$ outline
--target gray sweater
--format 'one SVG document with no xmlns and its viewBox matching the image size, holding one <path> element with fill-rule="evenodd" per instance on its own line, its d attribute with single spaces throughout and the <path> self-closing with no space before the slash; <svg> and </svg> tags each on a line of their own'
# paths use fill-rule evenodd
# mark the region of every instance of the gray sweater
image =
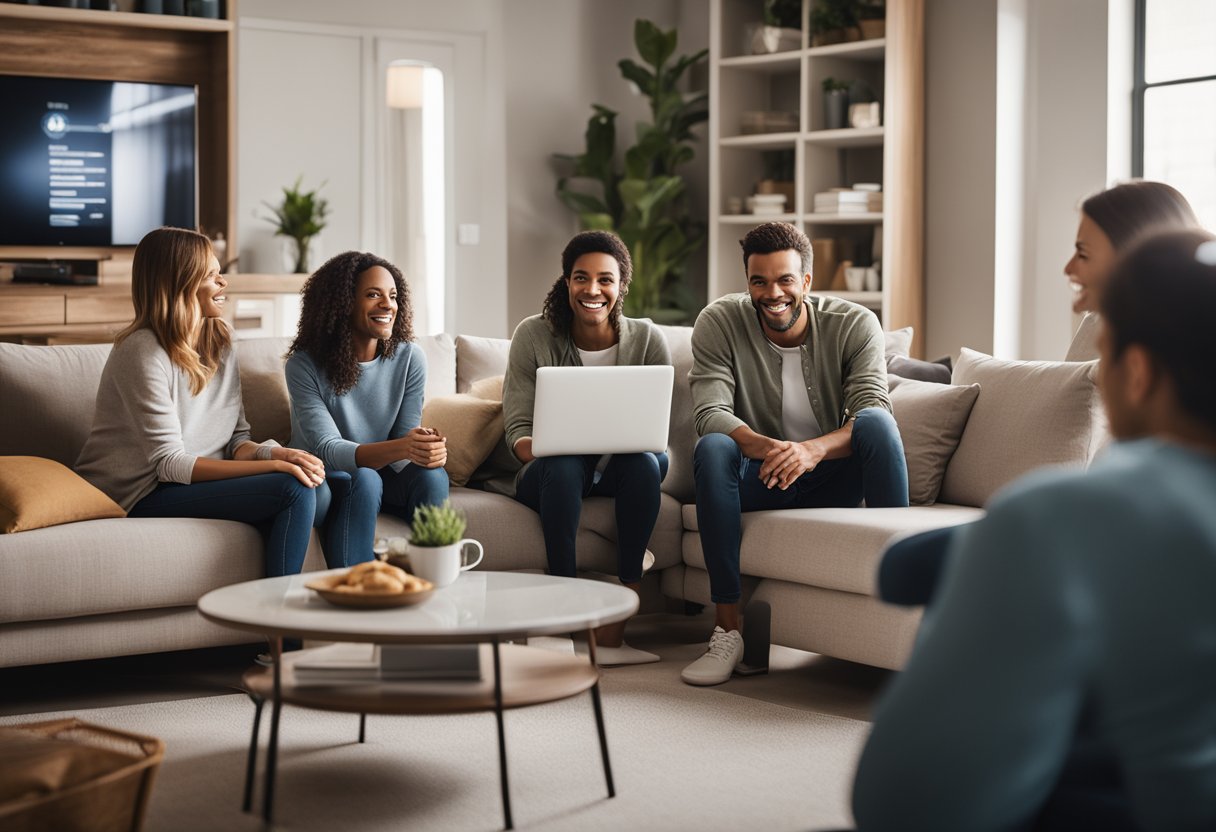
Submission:
<svg viewBox="0 0 1216 832">
<path fill-rule="evenodd" d="M 701 437 L 710 433 L 729 434 L 742 425 L 773 439 L 782 439 L 782 358 L 772 349 L 747 292 L 724 296 L 703 309 L 695 323 L 692 336 L 693 367 L 689 374 L 696 430 Z M 867 308 L 830 296 L 808 296 L 804 298 L 804 313 L 810 318 L 806 338 L 801 346 L 803 371 L 809 401 L 816 420 L 825 432 L 835 431 L 863 409 L 876 406 L 891 411 L 887 382 L 883 332 L 876 316 Z"/>
<path fill-rule="evenodd" d="M 92 428 L 75 466 L 75 471 L 128 511 L 162 482 L 189 484 L 197 458 L 231 458 L 236 448 L 251 438 L 243 407 L 236 354 L 230 350 L 224 357 L 214 377 L 198 395 L 192 395 L 188 376 L 174 365 L 149 329 L 138 329 L 112 350 L 101 376 Z"/>
</svg>

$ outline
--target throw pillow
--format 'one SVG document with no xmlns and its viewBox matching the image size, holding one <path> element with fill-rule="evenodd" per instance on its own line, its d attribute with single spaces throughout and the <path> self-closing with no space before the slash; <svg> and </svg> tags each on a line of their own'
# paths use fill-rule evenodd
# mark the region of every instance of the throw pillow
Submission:
<svg viewBox="0 0 1216 832">
<path fill-rule="evenodd" d="M 896 330 L 884 331 L 884 354 L 889 355 L 895 355 L 905 357 L 909 356 L 914 333 L 913 328 L 909 326 Z"/>
<path fill-rule="evenodd" d="M 964 348 L 953 373 L 953 385 L 978 383 L 983 390 L 974 407 L 956 451 L 947 468 L 941 491 L 942 502 L 981 507 L 1003 486 L 1031 470 L 1048 465 L 1086 466 L 1104 439 L 1104 417 L 1094 379 L 1098 362 L 1019 361 L 999 359 Z"/>
<path fill-rule="evenodd" d="M 950 384 L 952 373 L 948 358 L 932 362 L 896 355 L 887 355 L 887 372 L 892 375 L 908 379 L 941 384 Z"/>
<path fill-rule="evenodd" d="M 53 460 L 28 456 L 0 456 L 0 533 L 13 533 L 92 519 L 125 517 L 126 512 L 105 494 L 65 466 Z"/>
<path fill-rule="evenodd" d="M 456 338 L 456 393 L 466 393 L 474 381 L 484 378 L 504 374 L 507 366 L 511 341 L 507 339 L 465 336 L 460 334 Z"/>
<path fill-rule="evenodd" d="M 422 424 L 439 430 L 447 439 L 448 458 L 445 466 L 451 484 L 455 486 L 465 485 L 475 470 L 489 455 L 504 433 L 501 401 L 489 400 L 465 393 L 435 398 L 425 402 L 422 417 Z"/>
<path fill-rule="evenodd" d="M 473 382 L 468 391 L 469 395 L 482 399 L 501 402 L 504 379 L 504 375 L 499 375 L 486 378 Z"/>
<path fill-rule="evenodd" d="M 908 471 L 910 503 L 914 505 L 927 505 L 936 502 L 947 467 L 956 449 L 980 392 L 979 384 L 955 386 L 909 379 L 893 379 L 890 394 L 894 415 L 904 448 Z"/>
</svg>

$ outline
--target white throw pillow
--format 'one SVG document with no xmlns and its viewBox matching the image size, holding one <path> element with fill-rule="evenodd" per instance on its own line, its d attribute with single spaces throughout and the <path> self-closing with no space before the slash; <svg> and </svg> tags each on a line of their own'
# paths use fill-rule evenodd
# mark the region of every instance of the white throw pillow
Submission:
<svg viewBox="0 0 1216 832">
<path fill-rule="evenodd" d="M 980 391 L 979 384 L 951 385 L 891 377 L 891 399 L 894 415 L 903 443 L 908 471 L 910 503 L 914 505 L 927 505 L 936 502 L 947 467 L 957 447 Z"/>
<path fill-rule="evenodd" d="M 941 502 L 983 507 L 997 490 L 1027 472 L 1048 465 L 1086 466 L 1105 437 L 1104 418 L 1095 383 L 1097 362 L 1020 361 L 999 359 L 964 348 L 953 372 L 952 385 L 979 383 L 981 390 L 956 451 L 947 468 L 940 495 Z"/>
<path fill-rule="evenodd" d="M 910 356 L 910 351 L 914 333 L 913 327 L 909 326 L 896 330 L 884 331 L 884 353 L 889 356 L 894 355 L 906 358 Z"/>
<path fill-rule="evenodd" d="M 456 393 L 468 393 L 473 382 L 488 377 L 504 375 L 508 361 L 511 339 L 492 338 L 456 335 L 456 360 L 455 365 Z"/>
</svg>

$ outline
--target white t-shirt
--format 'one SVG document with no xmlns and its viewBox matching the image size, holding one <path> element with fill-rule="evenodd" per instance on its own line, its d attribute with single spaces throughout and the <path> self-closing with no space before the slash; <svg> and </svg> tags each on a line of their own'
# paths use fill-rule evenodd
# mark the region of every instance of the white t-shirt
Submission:
<svg viewBox="0 0 1216 832">
<path fill-rule="evenodd" d="M 802 367 L 801 347 L 780 347 L 770 342 L 770 346 L 782 356 L 782 427 L 785 440 L 799 442 L 820 437 L 823 433 L 811 407 Z"/>
<path fill-rule="evenodd" d="M 619 343 L 603 350 L 589 351 L 577 347 L 580 358 L 584 366 L 616 366 L 619 348 Z M 595 473 L 592 481 L 598 483 L 611 458 L 611 453 L 602 456 L 597 464 Z"/>
<path fill-rule="evenodd" d="M 604 350 L 588 351 L 577 347 L 583 366 L 616 366 L 619 348 L 619 344 L 616 344 Z"/>
</svg>

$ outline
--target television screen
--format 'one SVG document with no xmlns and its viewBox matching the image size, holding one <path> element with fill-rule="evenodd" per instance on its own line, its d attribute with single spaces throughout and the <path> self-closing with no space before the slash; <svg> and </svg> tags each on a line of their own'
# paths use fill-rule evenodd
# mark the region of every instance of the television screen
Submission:
<svg viewBox="0 0 1216 832">
<path fill-rule="evenodd" d="M 195 87 L 144 83 L 0 75 L 0 101 L 5 117 L 0 136 L 0 246 L 99 246 L 136 244 L 148 230 L 164 225 L 192 228 L 197 225 L 197 92 Z"/>
</svg>

